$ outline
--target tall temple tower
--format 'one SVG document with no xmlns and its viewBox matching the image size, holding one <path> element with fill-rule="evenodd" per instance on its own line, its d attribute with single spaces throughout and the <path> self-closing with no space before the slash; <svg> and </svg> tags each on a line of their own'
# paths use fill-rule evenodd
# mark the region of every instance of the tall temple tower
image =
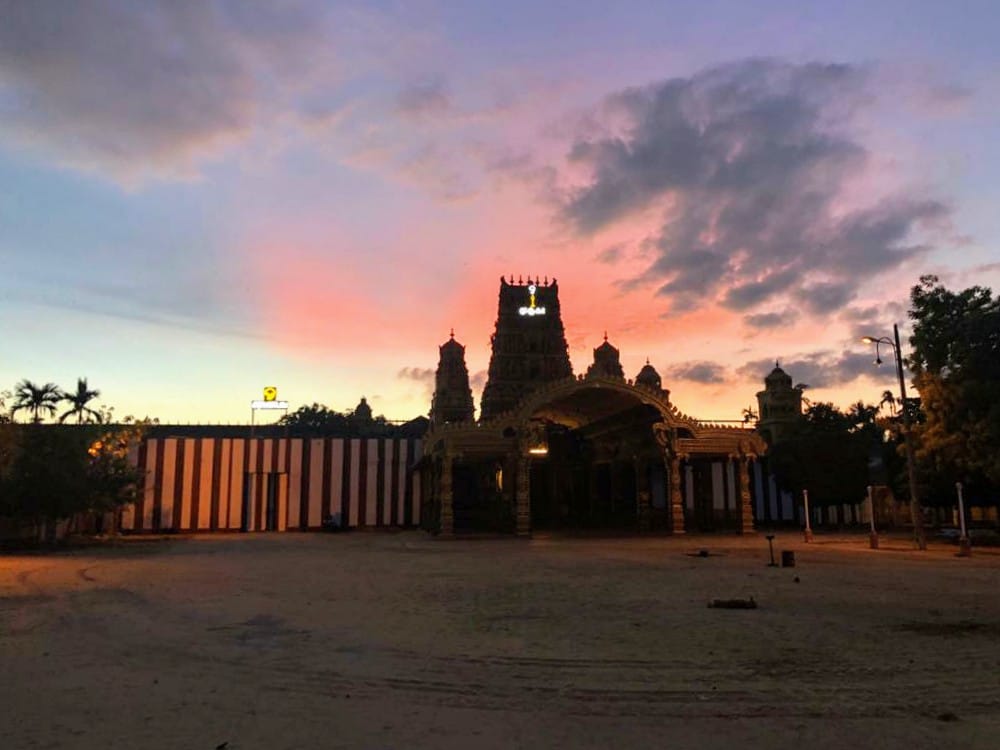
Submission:
<svg viewBox="0 0 1000 750">
<path fill-rule="evenodd" d="M 765 389 L 756 394 L 758 402 L 759 414 L 758 431 L 771 446 L 793 431 L 801 416 L 802 406 L 802 390 L 792 386 L 792 378 L 776 362 L 775 367 L 765 379 Z"/>
<path fill-rule="evenodd" d="M 466 348 L 457 342 L 452 331 L 449 340 L 439 347 L 439 362 L 435 377 L 435 386 L 430 415 L 431 425 L 436 426 L 450 422 L 472 421 L 474 417 L 474 405 L 470 387 L 468 371 L 464 356 Z"/>
<path fill-rule="evenodd" d="M 514 408 L 522 398 L 543 383 L 572 376 L 572 372 L 561 314 L 556 280 L 540 279 L 513 282 L 501 277 L 497 323 L 491 341 L 492 349 L 487 382 L 482 396 L 481 419 L 488 419 Z"/>
</svg>

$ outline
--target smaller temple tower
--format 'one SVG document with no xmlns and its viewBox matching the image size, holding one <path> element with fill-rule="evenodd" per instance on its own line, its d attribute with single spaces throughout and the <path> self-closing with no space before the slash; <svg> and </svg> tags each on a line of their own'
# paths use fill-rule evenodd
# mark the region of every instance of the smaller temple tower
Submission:
<svg viewBox="0 0 1000 750">
<path fill-rule="evenodd" d="M 653 390 L 659 391 L 669 397 L 669 390 L 663 389 L 661 377 L 656 370 L 650 363 L 648 357 L 646 363 L 635 377 L 635 385 L 644 386 Z"/>
<path fill-rule="evenodd" d="M 603 343 L 593 350 L 594 361 L 588 368 L 586 377 L 610 377 L 624 380 L 624 372 L 620 360 L 620 351 L 608 342 L 607 332 L 605 332 Z"/>
<path fill-rule="evenodd" d="M 756 394 L 758 402 L 759 414 L 758 431 L 771 446 L 790 434 L 801 416 L 802 410 L 802 389 L 793 387 L 791 378 L 776 361 L 775 367 L 765 379 L 765 389 Z"/>
<path fill-rule="evenodd" d="M 431 407 L 430 418 L 432 426 L 453 422 L 473 421 L 474 415 L 474 405 L 469 380 L 469 376 L 464 354 L 466 348 L 456 341 L 452 330 L 449 340 L 439 347 L 439 361 L 435 377 L 435 389 Z"/>
</svg>

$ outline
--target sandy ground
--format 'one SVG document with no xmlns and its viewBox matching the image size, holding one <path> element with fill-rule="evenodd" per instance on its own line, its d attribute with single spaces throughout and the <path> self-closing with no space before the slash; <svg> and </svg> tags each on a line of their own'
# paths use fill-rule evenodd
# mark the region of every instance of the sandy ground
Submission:
<svg viewBox="0 0 1000 750">
<path fill-rule="evenodd" d="M 796 568 L 769 568 L 764 537 L 582 539 L 561 537 L 443 541 L 416 533 L 234 535 L 124 542 L 114 547 L 0 557 L 0 748 L 219 748 L 462 748 L 619 747 L 726 748 L 999 748 L 1000 735 L 1000 555 L 979 551 L 970 559 L 957 559 L 951 546 L 915 554 L 904 540 L 872 553 L 865 538 L 825 539 L 807 546 L 794 534 L 778 537 L 775 548 L 796 550 Z M 752 596 L 757 610 L 710 609 L 709 599 Z M 702 547 L 714 553 L 705 559 L 688 555 Z"/>
</svg>

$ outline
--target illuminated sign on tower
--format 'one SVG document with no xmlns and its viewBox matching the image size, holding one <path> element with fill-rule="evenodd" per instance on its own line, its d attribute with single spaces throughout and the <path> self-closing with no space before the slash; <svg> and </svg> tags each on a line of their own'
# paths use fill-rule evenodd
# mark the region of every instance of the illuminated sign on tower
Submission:
<svg viewBox="0 0 1000 750">
<path fill-rule="evenodd" d="M 529 305 L 520 307 L 518 311 L 521 316 L 531 316 L 544 315 L 546 312 L 545 307 L 539 306 L 536 305 L 536 295 L 537 287 L 535 284 L 531 284 L 527 287 L 529 294 Z"/>
</svg>

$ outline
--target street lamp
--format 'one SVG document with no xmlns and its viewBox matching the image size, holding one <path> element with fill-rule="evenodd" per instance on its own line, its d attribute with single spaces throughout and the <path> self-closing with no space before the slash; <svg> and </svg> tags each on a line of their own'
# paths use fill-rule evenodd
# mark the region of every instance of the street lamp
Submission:
<svg viewBox="0 0 1000 750">
<path fill-rule="evenodd" d="M 910 508 L 915 537 L 919 549 L 926 550 L 926 537 L 923 524 L 922 513 L 918 497 L 914 453 L 910 437 L 911 421 L 908 409 L 899 335 L 898 325 L 893 324 L 894 340 L 884 337 L 863 336 L 861 340 L 865 343 L 874 344 L 876 348 L 876 355 L 875 364 L 880 365 L 882 361 L 879 355 L 879 345 L 885 345 L 890 347 L 894 350 L 896 368 L 901 397 L 901 406 L 903 421 L 903 439 L 906 456 L 910 491 Z"/>
</svg>

